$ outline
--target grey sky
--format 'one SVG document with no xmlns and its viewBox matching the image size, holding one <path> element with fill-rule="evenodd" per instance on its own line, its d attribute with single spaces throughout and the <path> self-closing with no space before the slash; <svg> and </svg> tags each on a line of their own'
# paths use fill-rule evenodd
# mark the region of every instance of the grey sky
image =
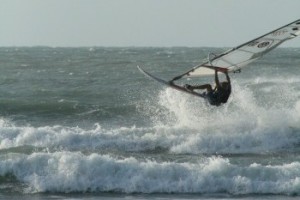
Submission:
<svg viewBox="0 0 300 200">
<path fill-rule="evenodd" d="M 271 30 L 300 18 L 300 0 L 294 0 L 0 0 L 0 22 L 1 26 L 0 37 L 0 46 L 33 46 L 37 45 L 58 46 L 186 46 L 199 47 L 203 46 L 226 47 L 235 46 L 261 35 Z M 283 46 L 300 47 L 300 37 L 288 42 Z"/>
</svg>

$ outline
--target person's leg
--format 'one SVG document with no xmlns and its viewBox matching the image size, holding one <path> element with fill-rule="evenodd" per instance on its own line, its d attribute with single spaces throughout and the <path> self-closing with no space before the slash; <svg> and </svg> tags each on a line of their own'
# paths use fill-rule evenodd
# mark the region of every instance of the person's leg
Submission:
<svg viewBox="0 0 300 200">
<path fill-rule="evenodd" d="M 197 89 L 203 89 L 201 90 L 205 89 L 207 90 L 207 92 L 213 91 L 212 90 L 212 86 L 209 84 L 205 84 L 203 85 L 199 85 L 191 86 L 191 88 L 192 90 Z"/>
</svg>

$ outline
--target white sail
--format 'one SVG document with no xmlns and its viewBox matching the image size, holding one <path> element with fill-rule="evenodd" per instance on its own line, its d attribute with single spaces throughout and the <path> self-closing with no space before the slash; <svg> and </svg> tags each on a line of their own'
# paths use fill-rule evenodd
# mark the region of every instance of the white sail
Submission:
<svg viewBox="0 0 300 200">
<path fill-rule="evenodd" d="M 287 40 L 291 39 L 299 35 L 300 35 L 300 19 L 277 29 L 257 38 L 238 46 L 223 53 L 218 55 L 209 56 L 208 61 L 201 64 L 197 66 L 185 73 L 181 75 L 174 78 L 173 80 L 177 80 L 184 77 L 191 77 L 207 75 L 214 74 L 214 70 L 211 70 L 215 67 L 227 68 L 229 72 L 233 72 L 238 71 L 243 67 L 256 60 L 276 47 Z"/>
</svg>

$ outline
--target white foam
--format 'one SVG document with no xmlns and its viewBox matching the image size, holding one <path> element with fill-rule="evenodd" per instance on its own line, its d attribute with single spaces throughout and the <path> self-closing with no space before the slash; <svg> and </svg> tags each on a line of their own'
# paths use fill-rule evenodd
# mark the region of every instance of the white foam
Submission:
<svg viewBox="0 0 300 200">
<path fill-rule="evenodd" d="M 180 132 L 172 134 L 168 134 L 172 128 L 168 127 L 161 127 L 139 128 L 134 126 L 132 127 L 122 127 L 110 129 L 104 129 L 98 124 L 97 124 L 89 130 L 87 130 L 77 127 L 51 126 L 40 127 L 24 126 L 17 126 L 9 122 L 0 124 L 0 149 L 6 149 L 16 147 L 29 146 L 50 148 L 57 150 L 84 150 L 88 151 L 101 150 L 106 150 L 135 151 L 137 152 L 142 151 L 154 150 L 157 148 L 164 148 L 168 149 L 173 143 L 177 143 L 181 139 Z"/>
<path fill-rule="evenodd" d="M 73 150 L 71 151 L 83 150 L 92 152 L 96 150 L 114 150 L 136 152 L 153 150 L 157 149 L 166 149 L 173 153 L 190 153 L 194 154 L 203 153 L 213 154 L 218 153 L 259 153 L 263 152 L 288 150 L 300 142 L 299 134 L 299 104 L 296 104 L 292 110 L 286 109 L 265 109 L 253 104 L 247 103 L 247 100 L 252 101 L 245 95 L 233 96 L 228 105 L 217 108 L 210 108 L 198 102 L 199 107 L 193 108 L 194 102 L 185 101 L 179 106 L 170 107 L 175 110 L 170 116 L 175 122 L 157 125 L 152 127 L 118 127 L 110 129 L 104 129 L 98 124 L 88 130 L 77 127 L 51 126 L 40 127 L 24 126 L 17 126 L 12 123 L 2 121 L 0 124 L 0 149 L 4 149 L 29 145 L 36 147 L 44 147 L 54 149 Z M 245 101 L 238 100 L 245 97 Z M 233 108 L 235 111 L 231 112 Z"/>
<path fill-rule="evenodd" d="M 265 93 L 257 94 L 253 88 L 233 82 L 233 91 L 228 103 L 219 107 L 208 106 L 202 99 L 181 93 L 168 88 L 161 92 L 156 105 L 149 108 L 152 109 L 154 125 L 147 127 L 113 127 L 109 129 L 103 129 L 99 123 L 89 129 L 76 127 L 54 126 L 35 127 L 31 126 L 18 126 L 4 119 L 0 119 L 0 149 L 4 149 L 28 145 L 36 147 L 41 147 L 74 151 L 84 150 L 90 152 L 101 150 L 115 150 L 131 152 L 150 151 L 157 149 L 165 149 L 177 154 L 187 153 L 194 154 L 204 153 L 211 154 L 219 153 L 223 154 L 258 153 L 265 152 L 288 151 L 300 143 L 300 137 L 298 137 L 300 130 L 300 103 L 295 94 L 296 88 L 277 85 L 273 86 L 281 91 L 273 94 L 275 99 L 271 101 Z M 154 101 L 145 103 L 153 105 Z"/>
<path fill-rule="evenodd" d="M 219 107 L 207 106 L 202 99 L 180 94 L 169 89 L 162 92 L 160 104 L 169 110 L 177 118 L 176 126 L 188 127 L 189 131 L 186 135 L 185 139 L 178 144 L 171 147 L 171 151 L 175 153 L 252 153 L 275 151 L 280 151 L 291 148 L 299 143 L 298 133 L 300 132 L 300 128 L 295 128 L 295 124 L 300 124 L 299 112 L 298 103 L 293 104 L 296 99 L 294 88 L 290 87 L 276 85 L 278 92 L 274 94 L 275 98 L 271 101 L 265 97 L 263 93 L 258 96 L 252 92 L 251 88 L 239 85 L 233 81 L 233 93 L 229 99 L 228 103 Z"/>
<path fill-rule="evenodd" d="M 230 163 L 228 159 L 224 159 L 218 157 L 200 160 L 196 163 L 183 163 L 165 162 L 147 161 L 143 162 L 139 161 L 134 158 L 118 159 L 108 156 L 104 156 L 93 154 L 87 156 L 80 153 L 64 152 L 57 152 L 52 154 L 42 153 L 35 153 L 31 155 L 12 155 L 1 156 L 0 165 L 0 175 L 3 176 L 8 173 L 13 174 L 17 180 L 26 184 L 26 192 L 32 193 L 37 192 L 113 192 L 136 193 L 214 193 L 247 194 L 299 194 L 300 172 L 300 163 L 296 162 L 280 165 L 269 165 L 265 166 L 253 163 L 254 164 L 243 166 L 238 166 Z"/>
</svg>

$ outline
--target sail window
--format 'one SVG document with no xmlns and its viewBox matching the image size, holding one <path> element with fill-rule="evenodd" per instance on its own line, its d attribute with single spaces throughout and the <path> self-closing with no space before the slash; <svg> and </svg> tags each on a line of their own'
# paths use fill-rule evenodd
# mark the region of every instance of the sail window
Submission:
<svg viewBox="0 0 300 200">
<path fill-rule="evenodd" d="M 300 20 L 298 20 L 293 22 L 252 40 L 236 47 L 228 50 L 220 54 L 215 55 L 209 53 L 208 60 L 203 63 L 196 66 L 192 69 L 185 73 L 180 75 L 173 78 L 172 81 L 178 80 L 182 78 L 212 75 L 215 73 L 214 69 L 219 68 L 227 68 L 228 71 L 235 71 L 244 67 L 251 63 L 278 46 L 282 43 L 299 35 L 300 35 Z"/>
</svg>

